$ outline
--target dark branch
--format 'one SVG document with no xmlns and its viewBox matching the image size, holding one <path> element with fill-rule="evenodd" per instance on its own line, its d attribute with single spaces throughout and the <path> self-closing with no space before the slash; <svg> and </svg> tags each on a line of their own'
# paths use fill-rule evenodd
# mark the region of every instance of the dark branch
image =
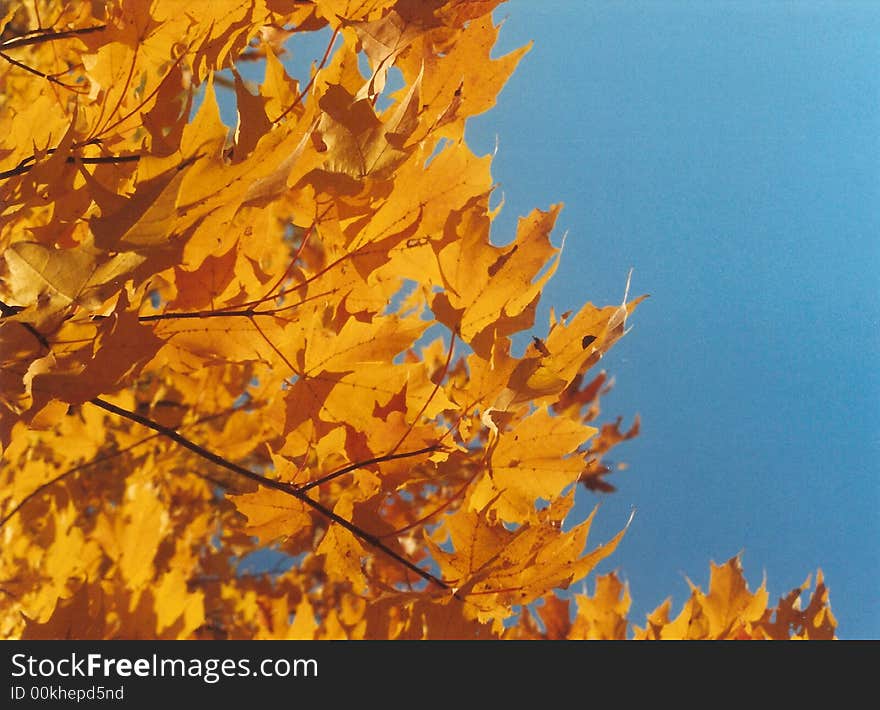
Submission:
<svg viewBox="0 0 880 710">
<path fill-rule="evenodd" d="M 146 443 L 160 436 L 162 433 L 155 433 L 119 450 L 98 456 L 90 461 L 75 466 L 66 470 L 60 474 L 40 485 L 26 495 L 5 515 L 0 520 L 0 529 L 31 500 L 58 483 L 64 480 L 73 474 L 121 456 Z M 187 427 L 196 426 L 227 415 L 231 410 L 205 416 L 185 426 Z"/>
<path fill-rule="evenodd" d="M 130 154 L 128 155 L 87 157 L 73 156 L 68 156 L 65 161 L 71 164 L 75 163 L 90 164 L 115 164 L 133 162 L 139 161 L 142 156 L 139 154 Z M 30 156 L 25 158 L 14 168 L 4 171 L 0 171 L 0 179 L 5 179 L 28 172 L 36 165 L 36 160 L 35 156 Z M 51 148 L 46 151 L 47 156 L 57 152 L 57 148 Z"/>
<path fill-rule="evenodd" d="M 0 318 L 3 318 L 15 315 L 25 308 L 21 306 L 11 306 L 1 301 L 0 302 Z"/>
<path fill-rule="evenodd" d="M 0 44 L 0 49 L 7 50 L 25 46 L 77 36 L 85 35 L 106 29 L 106 25 L 100 25 L 96 26 L 70 30 L 56 31 L 48 29 L 33 30 L 25 36 L 16 37 L 8 40 Z"/>
<path fill-rule="evenodd" d="M 66 162 L 71 163 L 94 164 L 115 164 L 133 162 L 139 161 L 142 156 L 139 154 L 128 154 L 130 155 L 108 156 L 86 157 L 68 156 Z"/>
<path fill-rule="evenodd" d="M 333 291 L 325 291 L 287 305 L 263 310 L 257 310 L 251 305 L 246 308 L 233 308 L 214 310 L 186 312 L 175 312 L 138 316 L 139 322 L 148 322 L 178 319 L 201 319 L 225 317 L 244 317 L 252 319 L 258 316 L 276 316 L 280 313 L 300 306 L 307 302 L 330 294 Z M 92 316 L 92 320 L 99 320 L 107 316 Z"/>
<path fill-rule="evenodd" d="M 0 57 L 9 63 L 25 71 L 47 80 L 59 86 L 72 91 L 80 92 L 80 87 L 63 82 L 53 75 L 47 74 L 9 56 L 4 52 L 0 50 Z"/>
<path fill-rule="evenodd" d="M 152 420 L 98 398 L 89 401 L 99 408 L 138 423 L 163 435 L 206 460 L 211 462 L 259 485 L 277 490 L 298 500 L 327 519 L 338 524 L 375 549 L 379 550 L 422 578 L 444 589 L 449 589 L 448 585 L 436 576 L 422 569 L 389 547 L 376 536 L 365 531 L 299 490 L 285 483 L 266 478 L 232 462 L 194 443 L 174 430 L 159 424 Z"/>
<path fill-rule="evenodd" d="M 174 319 L 195 319 L 226 316 L 235 317 L 252 317 L 260 315 L 273 315 L 272 313 L 256 311 L 253 309 L 244 309 L 246 310 L 213 311 L 178 312 L 148 315 L 138 317 L 139 322 L 147 322 Z"/>
<path fill-rule="evenodd" d="M 367 466 L 388 461 L 412 457 L 426 453 L 440 450 L 441 446 L 436 444 L 416 450 L 394 454 L 388 454 L 357 462 L 346 466 L 321 478 L 294 488 L 299 492 L 304 492 L 336 478 Z"/>
<path fill-rule="evenodd" d="M 43 348 L 50 352 L 51 347 L 43 334 L 39 332 L 36 328 L 29 323 L 25 322 L 21 322 L 21 325 L 33 335 Z"/>
</svg>

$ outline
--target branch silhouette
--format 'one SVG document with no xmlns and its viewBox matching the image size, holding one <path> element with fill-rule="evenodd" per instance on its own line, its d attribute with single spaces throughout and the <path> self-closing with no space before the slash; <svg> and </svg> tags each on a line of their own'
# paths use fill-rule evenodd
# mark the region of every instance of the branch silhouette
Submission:
<svg viewBox="0 0 880 710">
<path fill-rule="evenodd" d="M 74 37 L 90 34 L 96 32 L 103 31 L 107 26 L 102 24 L 88 27 L 66 30 L 36 29 L 17 37 L 12 38 L 0 43 L 0 50 L 6 50 Z"/>
<path fill-rule="evenodd" d="M 173 429 L 164 426 L 148 418 L 118 406 L 99 398 L 93 398 L 90 402 L 95 406 L 124 418 L 142 425 L 170 439 L 204 459 L 259 485 L 279 491 L 296 499 L 312 509 L 328 520 L 336 523 L 373 548 L 380 551 L 422 578 L 442 589 L 448 589 L 449 585 L 431 573 L 421 568 L 389 547 L 378 537 L 364 530 L 307 495 L 304 491 L 285 483 L 266 478 L 244 467 L 234 463 L 186 438 Z"/>
</svg>

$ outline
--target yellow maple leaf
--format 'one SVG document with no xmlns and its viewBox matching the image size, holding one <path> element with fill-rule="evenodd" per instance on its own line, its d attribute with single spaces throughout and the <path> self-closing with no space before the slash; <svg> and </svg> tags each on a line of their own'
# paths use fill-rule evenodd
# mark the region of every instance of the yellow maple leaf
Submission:
<svg viewBox="0 0 880 710">
<path fill-rule="evenodd" d="M 491 453 L 488 474 L 480 479 L 471 493 L 470 504 L 474 509 L 481 509 L 488 505 L 503 520 L 509 522 L 525 522 L 536 516 L 536 504 L 539 500 L 550 501 L 560 496 L 566 487 L 576 482 L 584 467 L 584 459 L 575 452 L 598 431 L 593 427 L 586 426 L 564 418 L 551 416 L 546 409 L 539 409 L 517 423 L 516 427 L 499 435 Z"/>
</svg>

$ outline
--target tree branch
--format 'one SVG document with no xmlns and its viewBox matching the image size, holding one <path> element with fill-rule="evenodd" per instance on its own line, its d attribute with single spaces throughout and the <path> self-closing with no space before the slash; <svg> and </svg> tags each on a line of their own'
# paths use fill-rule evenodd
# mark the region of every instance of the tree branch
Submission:
<svg viewBox="0 0 880 710">
<path fill-rule="evenodd" d="M 322 484 L 346 474 L 373 464 L 394 460 L 413 457 L 419 455 L 439 450 L 441 446 L 436 444 L 408 452 L 392 453 L 357 462 L 346 466 L 321 478 L 303 485 L 295 487 L 295 490 L 303 493 Z"/>
<path fill-rule="evenodd" d="M 162 435 L 161 433 L 155 433 L 114 452 L 98 456 L 90 461 L 72 467 L 42 484 L 26 495 L 6 514 L 0 520 L 0 529 L 30 501 L 46 490 L 75 473 L 123 455 Z M 185 428 L 200 425 L 229 414 L 235 410 L 227 410 L 199 418 L 195 421 L 185 425 Z"/>
<path fill-rule="evenodd" d="M 87 157 L 73 156 L 68 156 L 65 161 L 68 163 L 97 164 L 115 164 L 133 162 L 139 161 L 142 156 L 139 154 L 131 154 L 127 155 Z M 5 179 L 28 172 L 36 165 L 36 157 L 32 155 L 24 159 L 14 168 L 4 171 L 0 171 L 0 179 Z M 47 156 L 57 152 L 57 148 L 51 148 L 46 151 Z"/>
<path fill-rule="evenodd" d="M 57 31 L 46 29 L 40 29 L 29 32 L 27 36 L 23 36 L 12 38 L 0 44 L 0 50 L 5 50 L 52 41 L 89 34 L 106 29 L 106 25 L 99 25 L 95 26 L 68 30 Z"/>
<path fill-rule="evenodd" d="M 310 497 L 304 492 L 285 483 L 269 479 L 230 461 L 182 436 L 176 431 L 138 414 L 117 406 L 99 398 L 89 400 L 93 405 L 124 418 L 134 421 L 163 435 L 208 461 L 228 470 L 261 486 L 277 490 L 298 500 L 327 519 L 338 524 L 371 547 L 382 552 L 422 578 L 443 589 L 449 589 L 449 585 L 437 577 L 416 565 L 389 547 L 376 536 L 365 531 Z"/>
<path fill-rule="evenodd" d="M 25 71 L 47 80 L 61 87 L 77 93 L 84 93 L 81 88 L 74 85 L 64 83 L 55 76 L 43 72 L 28 65 L 9 56 L 0 49 L 0 57 L 9 63 Z"/>
</svg>

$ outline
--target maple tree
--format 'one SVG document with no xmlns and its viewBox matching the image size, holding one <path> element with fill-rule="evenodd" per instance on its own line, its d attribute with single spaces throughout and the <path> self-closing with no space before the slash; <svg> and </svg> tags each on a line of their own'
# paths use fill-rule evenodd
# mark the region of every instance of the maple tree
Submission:
<svg viewBox="0 0 880 710">
<path fill-rule="evenodd" d="M 613 552 L 626 529 L 599 545 L 587 541 L 591 520 L 570 520 L 576 489 L 611 492 L 606 452 L 639 432 L 616 421 L 597 425 L 608 376 L 589 372 L 627 330 L 627 320 L 642 298 L 552 316 L 547 327 L 535 325 L 536 304 L 562 253 L 550 240 L 560 205 L 525 216 L 502 247 L 493 242 L 491 156 L 476 156 L 463 139 L 466 120 L 489 109 L 528 47 L 493 58 L 498 29 L 490 16 L 502 0 L 86 0 L 0 2 L 0 440 L 0 635 L 11 638 L 626 638 L 629 592 L 614 574 L 597 577 L 594 595 L 559 596 Z M 835 628 L 821 574 L 806 609 L 798 604 L 810 581 L 769 609 L 765 586 L 750 593 L 736 558 L 713 570 L 708 594 L 696 588 L 676 619 L 666 603 L 631 631 L 634 638 L 831 638 Z M 311 32 L 327 37 L 326 51 L 301 85 L 283 62 Z M 237 126 L 223 124 L 216 95 L 227 91 L 237 107 Z M 242 563 L 261 550 L 272 550 L 280 566 L 244 570 Z M 258 87 L 242 78 L 242 65 L 258 60 L 265 68 Z M 532 338 L 522 354 L 513 352 L 516 335 Z"/>
</svg>

